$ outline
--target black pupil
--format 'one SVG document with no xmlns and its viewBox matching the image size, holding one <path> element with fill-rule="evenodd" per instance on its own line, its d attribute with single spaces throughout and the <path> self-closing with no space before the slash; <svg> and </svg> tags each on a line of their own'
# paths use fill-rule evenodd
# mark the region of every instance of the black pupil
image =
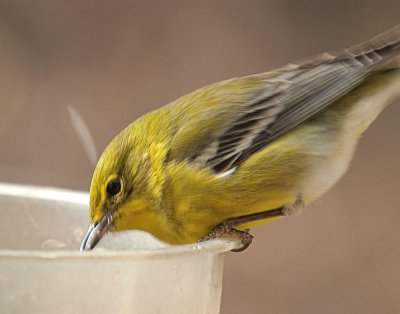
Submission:
<svg viewBox="0 0 400 314">
<path fill-rule="evenodd" d="M 119 193 L 121 188 L 121 184 L 119 180 L 117 179 L 112 179 L 108 184 L 107 189 L 107 193 L 111 195 L 115 195 Z"/>
</svg>

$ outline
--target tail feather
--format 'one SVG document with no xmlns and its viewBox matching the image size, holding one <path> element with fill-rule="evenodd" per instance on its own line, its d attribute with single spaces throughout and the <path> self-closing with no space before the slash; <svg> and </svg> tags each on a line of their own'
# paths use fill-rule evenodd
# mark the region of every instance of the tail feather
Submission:
<svg viewBox="0 0 400 314">
<path fill-rule="evenodd" d="M 400 63 L 397 59 L 392 64 L 392 61 L 398 57 L 400 53 L 400 24 L 391 29 L 372 38 L 366 41 L 345 50 L 346 53 L 348 53 L 355 58 L 360 62 L 364 64 L 373 64 L 376 66 L 383 66 L 387 67 L 387 64 L 389 64 L 393 67 L 400 67 Z"/>
<path fill-rule="evenodd" d="M 329 62 L 343 62 L 357 66 L 361 65 L 369 68 L 371 73 L 376 70 L 391 68 L 400 68 L 400 24 L 391 29 L 372 38 L 342 51 L 334 53 L 324 53 L 316 57 L 289 64 L 281 69 L 284 71 L 288 71 L 300 68 L 308 68 L 317 66 Z"/>
</svg>

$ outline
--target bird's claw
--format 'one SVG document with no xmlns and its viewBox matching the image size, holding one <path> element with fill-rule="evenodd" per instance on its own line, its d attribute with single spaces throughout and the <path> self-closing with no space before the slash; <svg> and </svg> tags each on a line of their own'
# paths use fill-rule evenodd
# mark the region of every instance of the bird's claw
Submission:
<svg viewBox="0 0 400 314">
<path fill-rule="evenodd" d="M 233 238 L 240 239 L 242 246 L 239 248 L 231 250 L 233 252 L 239 252 L 243 251 L 249 247 L 252 242 L 253 238 L 254 237 L 250 234 L 248 229 L 246 230 L 238 230 L 227 224 L 221 224 L 217 226 L 216 226 L 208 235 L 200 239 L 199 242 L 201 242 L 222 237 L 227 236 Z"/>
</svg>

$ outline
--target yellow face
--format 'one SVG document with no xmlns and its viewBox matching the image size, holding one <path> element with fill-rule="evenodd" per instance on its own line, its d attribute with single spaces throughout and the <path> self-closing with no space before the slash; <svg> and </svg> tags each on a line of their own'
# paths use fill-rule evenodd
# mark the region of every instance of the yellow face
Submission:
<svg viewBox="0 0 400 314">
<path fill-rule="evenodd" d="M 90 212 L 91 218 L 93 222 L 99 222 L 105 214 L 116 209 L 117 205 L 123 201 L 124 191 L 124 182 L 117 174 L 109 175 L 103 184 L 93 181 L 91 186 L 90 197 Z"/>
<path fill-rule="evenodd" d="M 148 151 L 152 146 L 140 146 L 132 134 L 133 124 L 120 133 L 107 147 L 99 160 L 93 175 L 90 191 L 90 213 L 92 224 L 85 239 L 88 249 L 92 248 L 106 231 L 116 231 L 136 229 L 147 231 L 157 236 L 162 231 L 165 235 L 166 222 L 163 211 L 160 210 L 161 198 L 163 183 L 163 175 L 161 170 L 165 155 L 160 154 L 156 155 L 157 159 L 153 159 Z M 94 241 L 95 233 L 99 234 Z M 156 147 L 159 152 L 160 147 Z"/>
<path fill-rule="evenodd" d="M 142 149 L 138 147 L 137 142 L 133 136 L 132 136 L 134 125 L 130 125 L 120 133 L 111 141 L 102 154 L 96 166 L 92 179 L 90 190 L 90 215 L 93 222 L 95 223 L 99 221 L 107 214 L 114 213 L 124 204 L 129 200 L 133 198 L 140 198 L 143 190 L 146 184 L 146 178 L 140 175 L 142 171 L 137 171 L 140 169 L 147 171 L 148 166 L 140 153 Z"/>
<path fill-rule="evenodd" d="M 109 176 L 104 182 L 104 184 L 100 184 L 92 183 L 91 192 L 91 218 L 94 223 L 98 223 L 105 215 L 110 215 L 111 224 L 109 228 L 110 231 L 117 231 L 135 229 L 147 230 L 149 227 L 144 224 L 144 222 L 153 220 L 147 218 L 154 214 L 148 201 L 133 191 L 129 193 L 124 189 L 126 185 L 123 178 L 115 174 Z M 96 197 L 100 194 L 100 198 Z"/>
<path fill-rule="evenodd" d="M 92 222 L 84 239 L 81 246 L 81 251 L 92 249 L 107 231 L 112 230 L 117 210 L 126 198 L 124 179 L 116 173 L 106 176 L 96 173 L 100 163 L 100 160 L 92 180 L 90 195 L 90 214 Z"/>
</svg>

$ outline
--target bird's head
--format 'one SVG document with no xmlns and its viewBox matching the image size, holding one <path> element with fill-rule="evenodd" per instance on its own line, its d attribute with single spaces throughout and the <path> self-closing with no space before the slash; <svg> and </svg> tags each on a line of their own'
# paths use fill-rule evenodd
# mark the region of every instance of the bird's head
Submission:
<svg viewBox="0 0 400 314">
<path fill-rule="evenodd" d="M 90 191 L 90 214 L 92 222 L 81 246 L 81 250 L 89 250 L 93 248 L 107 231 L 116 231 L 132 229 L 140 229 L 149 231 L 146 224 L 150 216 L 154 216 L 159 206 L 160 195 L 162 187 L 162 173 L 158 166 L 159 161 L 152 158 L 150 150 L 153 148 L 143 143 L 143 135 L 134 125 L 130 125 L 118 135 L 105 149 L 96 166 L 92 179 Z"/>
</svg>

